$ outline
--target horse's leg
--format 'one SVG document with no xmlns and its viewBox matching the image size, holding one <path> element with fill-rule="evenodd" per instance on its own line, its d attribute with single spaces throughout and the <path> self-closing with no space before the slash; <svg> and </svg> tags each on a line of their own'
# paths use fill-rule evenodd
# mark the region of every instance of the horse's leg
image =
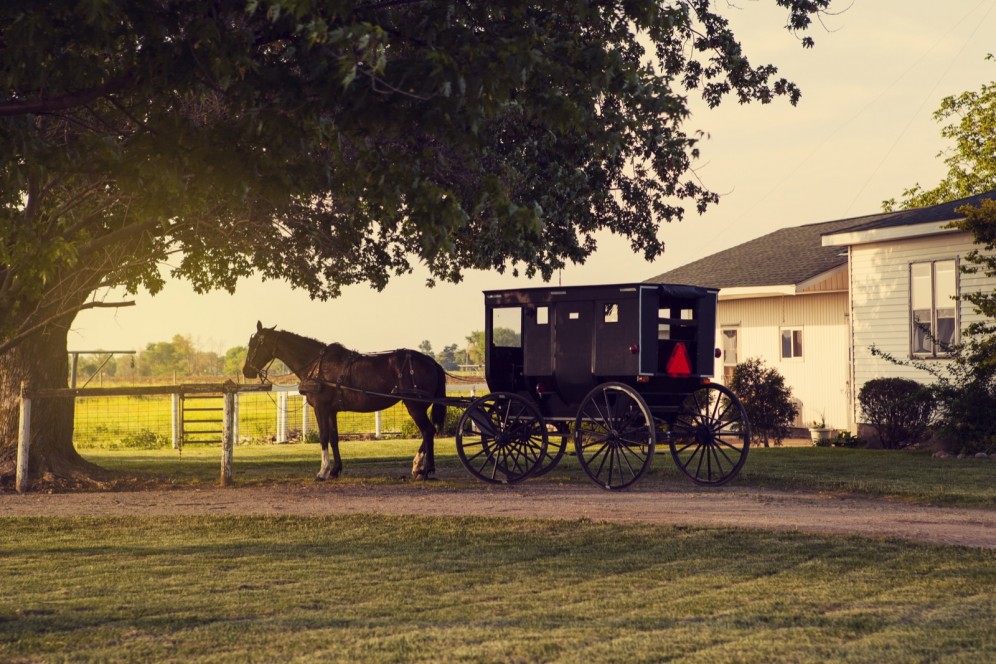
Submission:
<svg viewBox="0 0 996 664">
<path fill-rule="evenodd" d="M 337 479 L 341 473 L 342 467 L 342 463 L 339 448 L 339 441 L 337 423 L 337 411 L 332 410 L 328 417 L 328 426 L 330 434 L 330 442 L 332 447 L 333 459 L 330 475 L 333 479 Z"/>
<path fill-rule="evenodd" d="M 330 440 L 328 422 L 328 416 L 323 409 L 316 409 L 315 411 L 318 424 L 320 441 L 322 453 L 322 464 L 320 469 L 314 481 L 326 481 L 329 477 L 331 468 L 328 449 Z"/>
<path fill-rule="evenodd" d="M 435 472 L 434 463 L 434 438 L 435 428 L 429 417 L 424 403 L 404 402 L 407 410 L 418 428 L 422 436 L 422 443 L 413 461 L 412 478 L 427 480 Z"/>
</svg>

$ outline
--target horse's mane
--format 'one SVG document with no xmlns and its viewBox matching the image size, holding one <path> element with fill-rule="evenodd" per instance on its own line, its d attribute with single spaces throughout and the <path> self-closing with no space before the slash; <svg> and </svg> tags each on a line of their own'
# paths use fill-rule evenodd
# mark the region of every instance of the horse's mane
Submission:
<svg viewBox="0 0 996 664">
<path fill-rule="evenodd" d="M 278 330 L 279 333 L 293 337 L 301 341 L 311 342 L 316 345 L 326 347 L 335 351 L 342 352 L 359 354 L 358 351 L 349 348 L 338 342 L 333 342 L 329 343 L 310 337 L 286 330 Z"/>
</svg>

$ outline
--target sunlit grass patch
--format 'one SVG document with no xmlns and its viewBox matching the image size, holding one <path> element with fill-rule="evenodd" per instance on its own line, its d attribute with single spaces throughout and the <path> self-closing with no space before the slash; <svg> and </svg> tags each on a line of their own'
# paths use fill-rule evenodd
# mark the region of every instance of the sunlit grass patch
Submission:
<svg viewBox="0 0 996 664">
<path fill-rule="evenodd" d="M 734 530 L 468 518 L 363 517 L 7 518 L 0 542 L 6 590 L 0 598 L 0 659 L 162 660 L 184 659 L 280 661 L 315 658 L 358 661 L 663 661 L 988 661 L 995 657 L 996 575 L 995 552 L 885 541 Z"/>
</svg>

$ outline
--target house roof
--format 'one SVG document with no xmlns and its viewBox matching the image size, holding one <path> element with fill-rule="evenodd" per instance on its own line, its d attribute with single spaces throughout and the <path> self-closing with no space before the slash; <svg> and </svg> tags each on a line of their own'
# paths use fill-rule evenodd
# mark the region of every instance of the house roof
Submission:
<svg viewBox="0 0 996 664">
<path fill-rule="evenodd" d="M 960 217 L 956 210 L 963 205 L 978 205 L 983 199 L 996 198 L 995 191 L 928 207 L 883 213 L 781 229 L 742 244 L 692 262 L 648 279 L 649 283 L 678 283 L 723 289 L 796 285 L 847 264 L 846 237 L 856 234 L 866 235 L 877 230 L 929 224 L 940 225 Z M 829 241 L 823 246 L 823 235 L 850 234 L 836 242 Z"/>
<path fill-rule="evenodd" d="M 652 283 L 679 283 L 716 288 L 767 286 L 798 284 L 847 263 L 847 255 L 840 247 L 822 247 L 821 235 L 846 229 L 863 221 L 859 219 L 818 223 L 778 230 L 761 237 L 692 262 L 648 279 Z"/>
<path fill-rule="evenodd" d="M 865 243 L 890 241 L 957 232 L 957 229 L 948 229 L 948 223 L 961 217 L 957 210 L 964 205 L 978 206 L 985 199 L 996 199 L 996 190 L 985 193 L 927 207 L 872 215 L 855 219 L 858 223 L 849 228 L 824 234 L 823 245 L 840 247 Z"/>
<path fill-rule="evenodd" d="M 829 232 L 831 233 L 843 231 L 854 232 L 886 228 L 891 228 L 939 222 L 948 222 L 962 217 L 956 210 L 965 205 L 978 206 L 984 199 L 996 199 L 996 190 L 986 193 L 955 200 L 927 207 L 883 213 L 856 218 L 848 221 L 857 222 L 852 227 Z"/>
</svg>

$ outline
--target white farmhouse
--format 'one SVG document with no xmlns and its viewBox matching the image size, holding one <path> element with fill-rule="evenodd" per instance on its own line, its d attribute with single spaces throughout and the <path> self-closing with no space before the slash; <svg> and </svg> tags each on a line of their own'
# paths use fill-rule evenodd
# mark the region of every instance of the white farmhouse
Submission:
<svg viewBox="0 0 996 664">
<path fill-rule="evenodd" d="M 856 395 L 867 381 L 879 377 L 901 376 L 924 382 L 932 381 L 930 373 L 908 366 L 898 365 L 871 353 L 873 346 L 896 358 L 941 364 L 950 361 L 947 346 L 960 341 L 960 331 L 979 318 L 971 304 L 958 299 L 960 295 L 971 292 L 996 290 L 996 279 L 980 273 L 962 274 L 963 257 L 980 246 L 974 244 L 969 233 L 948 228 L 950 222 L 962 217 L 956 210 L 965 205 L 977 206 L 983 199 L 996 198 L 996 191 L 935 206 L 865 217 L 860 224 L 823 235 L 823 247 L 848 251 L 852 362 L 850 382 L 855 388 L 849 405 L 854 421 L 861 421 Z"/>
<path fill-rule="evenodd" d="M 727 382 L 736 363 L 757 356 L 780 371 L 801 407 L 796 427 L 824 419 L 828 427 L 856 431 L 861 418 L 856 396 L 864 382 L 876 377 L 903 376 L 929 382 L 929 374 L 873 356 L 870 349 L 876 347 L 900 359 L 916 358 L 932 362 L 947 362 L 942 341 L 958 341 L 959 331 L 973 320 L 972 306 L 954 299 L 958 294 L 981 289 L 996 290 L 996 279 L 959 273 L 962 257 L 976 247 L 969 234 L 944 227 L 958 217 L 957 208 L 996 196 L 994 192 L 926 208 L 880 214 L 782 229 L 651 278 L 650 283 L 683 283 L 720 289 L 717 317 L 717 347 L 723 350 L 723 375 L 716 378 Z"/>
</svg>

